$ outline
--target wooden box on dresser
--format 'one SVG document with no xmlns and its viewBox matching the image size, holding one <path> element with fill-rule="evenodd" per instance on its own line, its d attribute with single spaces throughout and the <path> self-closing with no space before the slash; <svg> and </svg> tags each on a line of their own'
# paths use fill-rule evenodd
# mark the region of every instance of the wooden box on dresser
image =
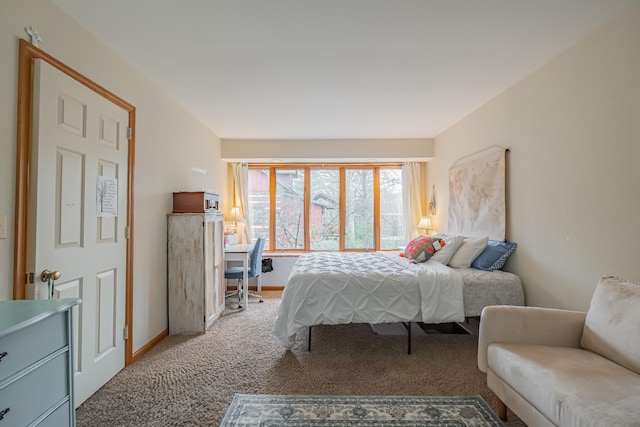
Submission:
<svg viewBox="0 0 640 427">
<path fill-rule="evenodd" d="M 203 333 L 224 310 L 224 275 L 223 214 L 215 213 L 181 213 L 183 214 L 168 214 L 168 284 L 169 334 L 190 334 Z"/>
<path fill-rule="evenodd" d="M 81 302 L 78 298 L 56 300 L 28 300 L 0 301 L 0 426 L 75 426 L 75 410 L 73 398 L 74 365 L 73 358 L 72 308 Z"/>
</svg>

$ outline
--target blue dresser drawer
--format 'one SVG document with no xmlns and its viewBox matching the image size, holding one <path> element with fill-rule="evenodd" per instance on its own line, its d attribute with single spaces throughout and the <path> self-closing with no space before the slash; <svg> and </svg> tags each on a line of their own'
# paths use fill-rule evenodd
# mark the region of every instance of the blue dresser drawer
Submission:
<svg viewBox="0 0 640 427">
<path fill-rule="evenodd" d="M 63 400 L 69 398 L 70 391 L 68 386 L 69 368 L 67 351 L 61 351 L 57 356 L 41 361 L 2 384 L 3 386 L 0 390 L 0 403 L 2 407 L 0 411 L 9 408 L 0 424 L 8 426 L 24 426 L 36 420 L 39 416 Z"/>
<path fill-rule="evenodd" d="M 70 425 L 70 403 L 71 402 L 67 401 L 60 406 L 53 412 L 40 422 L 35 425 L 38 427 L 57 427 L 66 426 Z"/>
<path fill-rule="evenodd" d="M 0 384 L 9 376 L 67 345 L 66 312 L 61 312 L 55 314 L 44 320 L 30 325 L 18 332 L 0 338 L 0 355 L 4 355 L 0 360 Z"/>
</svg>

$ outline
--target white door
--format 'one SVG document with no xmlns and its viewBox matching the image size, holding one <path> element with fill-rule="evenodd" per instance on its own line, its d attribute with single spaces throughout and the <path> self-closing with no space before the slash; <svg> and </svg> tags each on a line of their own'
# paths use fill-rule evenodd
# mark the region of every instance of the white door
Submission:
<svg viewBox="0 0 640 427">
<path fill-rule="evenodd" d="M 55 298 L 78 297 L 83 301 L 75 310 L 74 322 L 75 342 L 75 405 L 79 405 L 124 367 L 125 355 L 124 343 L 126 270 L 126 246 L 125 235 L 127 204 L 128 113 L 42 60 L 36 60 L 34 67 L 34 80 L 31 177 L 33 213 L 29 229 L 29 271 L 36 271 L 35 283 L 30 290 L 32 298 Z M 61 276 L 51 288 L 40 280 L 40 272 L 46 269 L 60 272 Z M 98 196 L 98 187 L 112 193 Z"/>
</svg>

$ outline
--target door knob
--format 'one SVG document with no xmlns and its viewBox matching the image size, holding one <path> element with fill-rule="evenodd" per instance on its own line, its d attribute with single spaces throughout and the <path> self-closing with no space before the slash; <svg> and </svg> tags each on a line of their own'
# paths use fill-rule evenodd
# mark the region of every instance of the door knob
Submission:
<svg viewBox="0 0 640 427">
<path fill-rule="evenodd" d="M 61 277 L 61 273 L 58 271 L 53 271 L 46 269 L 44 270 L 43 270 L 40 277 L 42 282 L 47 282 L 50 280 L 57 280 Z"/>
</svg>

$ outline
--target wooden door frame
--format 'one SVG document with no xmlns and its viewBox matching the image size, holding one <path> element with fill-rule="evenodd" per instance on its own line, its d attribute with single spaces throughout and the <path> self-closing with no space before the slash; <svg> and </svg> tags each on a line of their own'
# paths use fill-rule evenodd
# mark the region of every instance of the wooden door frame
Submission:
<svg viewBox="0 0 640 427">
<path fill-rule="evenodd" d="M 125 340 L 125 366 L 133 362 L 133 274 L 134 222 L 133 208 L 134 194 L 135 126 L 136 111 L 135 107 L 78 72 L 21 38 L 19 44 L 18 106 L 17 117 L 15 220 L 13 299 L 25 299 L 26 295 L 28 247 L 28 231 L 31 187 L 30 176 L 32 128 L 32 110 L 34 59 L 41 59 L 109 101 L 128 112 L 129 126 L 131 130 L 131 137 L 128 142 L 128 152 L 127 223 L 129 234 L 126 244 L 126 258 L 125 323 L 129 330 L 128 339 Z"/>
</svg>

